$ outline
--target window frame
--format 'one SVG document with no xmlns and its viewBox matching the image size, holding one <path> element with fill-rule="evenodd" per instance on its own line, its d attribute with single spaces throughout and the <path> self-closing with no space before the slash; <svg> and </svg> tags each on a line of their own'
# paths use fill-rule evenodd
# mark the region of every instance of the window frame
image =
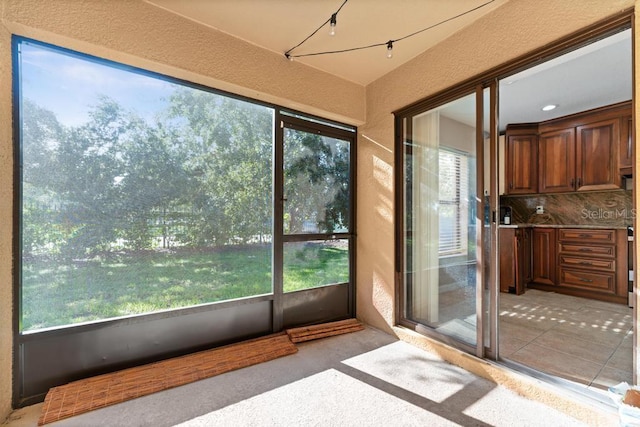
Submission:
<svg viewBox="0 0 640 427">
<path fill-rule="evenodd" d="M 280 331 L 286 322 L 293 326 L 301 324 L 305 315 L 322 315 L 310 321 L 315 322 L 338 320 L 355 316 L 356 202 L 356 127 L 283 106 L 251 98 L 190 81 L 95 56 L 19 35 L 12 35 L 13 99 L 14 170 L 13 205 L 13 314 L 12 318 L 14 351 L 13 407 L 22 407 L 42 401 L 49 388 L 72 380 L 134 366 Z M 290 301 L 283 300 L 281 287 L 279 293 L 272 278 L 273 293 L 154 312 L 113 318 L 28 333 L 21 332 L 22 269 L 21 262 L 22 157 L 20 147 L 22 142 L 19 46 L 22 40 L 87 60 L 109 64 L 120 69 L 273 109 L 276 117 L 281 116 L 293 117 L 313 129 L 324 126 L 350 135 L 351 146 L 350 167 L 350 231 L 343 236 L 349 239 L 349 254 L 350 274 L 348 283 L 323 288 L 295 292 Z M 274 151 L 279 150 L 276 136 L 280 130 L 277 119 L 273 121 Z M 271 180 L 277 186 L 277 160 L 274 156 Z M 274 186 L 272 209 L 277 210 L 277 192 Z M 273 278 L 277 267 L 272 267 Z M 175 333 L 167 335 L 167 329 Z M 283 312 L 287 317 L 283 322 Z"/>
</svg>

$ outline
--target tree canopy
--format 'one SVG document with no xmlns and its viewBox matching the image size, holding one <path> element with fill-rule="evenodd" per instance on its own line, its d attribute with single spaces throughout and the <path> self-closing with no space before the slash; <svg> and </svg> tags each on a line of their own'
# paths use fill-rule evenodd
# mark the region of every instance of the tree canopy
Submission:
<svg viewBox="0 0 640 427">
<path fill-rule="evenodd" d="M 272 235 L 274 114 L 271 108 L 188 88 L 179 88 L 171 94 L 166 108 L 152 120 L 146 120 L 107 97 L 100 97 L 91 109 L 87 122 L 74 126 L 61 124 L 53 113 L 25 98 L 22 105 L 23 250 L 25 254 L 43 254 L 79 258 L 110 251 L 151 249 L 176 246 L 199 247 L 268 242 Z M 301 232 L 305 221 L 311 221 L 322 233 L 347 228 L 349 156 L 347 143 L 313 134 L 291 131 L 286 142 L 285 185 L 293 196 L 285 214 L 290 232 Z"/>
</svg>

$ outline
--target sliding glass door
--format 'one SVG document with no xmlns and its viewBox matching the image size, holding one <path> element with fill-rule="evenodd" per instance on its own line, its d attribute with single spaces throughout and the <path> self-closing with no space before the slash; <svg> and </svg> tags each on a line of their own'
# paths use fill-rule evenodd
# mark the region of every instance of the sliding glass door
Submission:
<svg viewBox="0 0 640 427">
<path fill-rule="evenodd" d="M 459 98 L 428 109 L 416 110 L 399 117 L 403 138 L 401 150 L 402 188 L 397 189 L 401 197 L 402 223 L 399 237 L 402 241 L 402 258 L 400 268 L 403 274 L 403 319 L 418 329 L 455 341 L 474 350 L 484 348 L 482 319 L 489 300 L 483 284 L 489 279 L 490 266 L 482 261 L 488 258 L 491 245 L 489 222 L 485 210 L 485 194 L 489 195 L 484 186 L 485 140 L 488 148 L 489 138 L 484 132 L 484 98 L 489 92 L 479 89 Z"/>
</svg>

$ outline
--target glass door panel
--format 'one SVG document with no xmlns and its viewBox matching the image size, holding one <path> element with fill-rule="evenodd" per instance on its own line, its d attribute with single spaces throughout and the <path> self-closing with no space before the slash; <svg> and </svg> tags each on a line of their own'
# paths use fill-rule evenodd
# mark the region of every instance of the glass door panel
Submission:
<svg viewBox="0 0 640 427">
<path fill-rule="evenodd" d="M 474 93 L 437 108 L 405 119 L 404 174 L 404 211 L 405 255 L 406 317 L 410 320 L 428 326 L 437 332 L 473 346 L 477 344 L 476 275 L 478 253 L 476 220 L 477 216 L 476 143 L 476 95 Z"/>
</svg>

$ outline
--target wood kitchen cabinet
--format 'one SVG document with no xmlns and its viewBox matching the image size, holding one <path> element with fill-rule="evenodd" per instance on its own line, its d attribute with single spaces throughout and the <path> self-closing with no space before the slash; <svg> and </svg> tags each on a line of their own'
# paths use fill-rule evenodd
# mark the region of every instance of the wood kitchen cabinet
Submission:
<svg viewBox="0 0 640 427">
<path fill-rule="evenodd" d="M 576 190 L 596 190 L 617 189 L 621 187 L 621 177 L 619 171 L 619 162 L 620 128 L 621 118 L 615 118 L 586 124 L 576 128 Z"/>
<path fill-rule="evenodd" d="M 499 228 L 500 258 L 500 291 L 507 293 L 514 293 L 519 295 L 525 292 L 525 288 L 531 279 L 531 228 Z"/>
<path fill-rule="evenodd" d="M 532 234 L 532 277 L 528 285 L 531 288 L 605 301 L 625 304 L 627 300 L 627 270 L 626 266 L 627 252 L 626 229 L 551 228 L 534 228 Z"/>
<path fill-rule="evenodd" d="M 632 174 L 633 159 L 634 147 L 633 128 L 632 115 L 622 117 L 621 122 L 621 134 L 619 150 L 619 159 L 620 175 L 628 175 Z"/>
<path fill-rule="evenodd" d="M 598 299 L 611 302 L 626 303 L 627 299 L 627 272 L 626 263 L 627 253 L 626 230 L 602 229 L 560 229 L 558 237 L 558 287 L 573 295 Z"/>
<path fill-rule="evenodd" d="M 505 153 L 507 160 L 505 171 L 506 178 L 505 187 L 506 194 L 528 194 L 537 193 L 538 189 L 538 144 L 537 127 L 515 125 L 507 127 L 506 134 Z"/>
<path fill-rule="evenodd" d="M 631 106 L 629 101 L 539 123 L 512 124 L 506 127 L 506 163 L 505 168 L 506 194 L 558 193 L 580 191 L 618 189 L 622 185 L 621 174 L 631 174 L 633 159 L 633 126 L 631 122 Z"/>
<path fill-rule="evenodd" d="M 616 189 L 620 188 L 620 180 L 618 152 L 620 142 L 620 117 L 560 130 L 542 133 L 539 138 L 540 157 L 539 162 L 539 193 Z"/>
<path fill-rule="evenodd" d="M 576 152 L 575 133 L 574 129 L 564 129 L 562 130 L 542 133 L 539 138 L 539 148 L 540 152 L 539 163 L 539 193 L 575 191 L 575 166 Z"/>
<path fill-rule="evenodd" d="M 556 229 L 552 228 L 533 228 L 531 245 L 532 251 L 532 277 L 531 282 L 543 285 L 556 286 Z"/>
</svg>

